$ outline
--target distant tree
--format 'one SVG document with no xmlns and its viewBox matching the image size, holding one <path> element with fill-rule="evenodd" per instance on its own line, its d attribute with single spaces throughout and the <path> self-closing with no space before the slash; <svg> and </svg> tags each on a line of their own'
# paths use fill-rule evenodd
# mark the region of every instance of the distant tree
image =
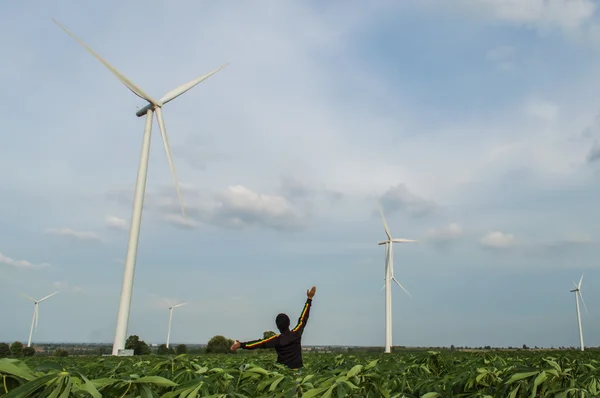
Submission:
<svg viewBox="0 0 600 398">
<path fill-rule="evenodd" d="M 0 358 L 4 358 L 12 356 L 11 355 L 11 351 L 9 345 L 5 343 L 0 343 Z"/>
<path fill-rule="evenodd" d="M 203 354 L 205 351 L 205 349 L 201 347 L 192 347 L 194 348 L 189 348 L 188 351 L 189 354 L 194 354 L 198 355 L 199 354 Z"/>
<path fill-rule="evenodd" d="M 66 357 L 70 355 L 66 349 L 58 348 L 54 351 L 54 354 L 52 355 L 59 357 Z"/>
<path fill-rule="evenodd" d="M 187 354 L 188 350 L 186 345 L 184 344 L 180 344 L 178 345 L 177 345 L 175 350 L 177 355 L 186 354 Z"/>
<path fill-rule="evenodd" d="M 273 331 L 266 331 L 264 332 L 263 333 L 263 339 L 266 339 L 276 335 L 277 334 Z"/>
<path fill-rule="evenodd" d="M 10 349 L 11 355 L 14 357 L 22 357 L 23 355 L 23 345 L 21 342 L 17 341 L 16 341 L 11 344 Z"/>
<path fill-rule="evenodd" d="M 206 353 L 231 353 L 230 348 L 234 343 L 233 339 L 228 339 L 221 335 L 218 335 L 211 338 L 208 342 L 206 348 Z"/>
<path fill-rule="evenodd" d="M 139 339 L 139 336 L 135 335 L 132 335 L 127 338 L 125 345 L 125 349 L 130 349 L 134 350 L 134 355 L 149 355 L 151 352 L 149 347 L 145 341 Z"/>
<path fill-rule="evenodd" d="M 36 352 L 34 348 L 32 347 L 25 347 L 23 350 L 23 355 L 26 357 L 30 357 L 34 356 Z"/>
<path fill-rule="evenodd" d="M 454 345 L 451 345 L 450 347 L 450 351 L 453 352 L 456 350 Z"/>
<path fill-rule="evenodd" d="M 525 344 L 523 344 L 522 349 L 526 350 L 529 349 L 527 345 Z"/>
<path fill-rule="evenodd" d="M 169 354 L 169 350 L 166 346 L 166 344 L 162 344 L 158 346 L 157 350 L 157 354 L 160 355 L 167 355 Z"/>
</svg>

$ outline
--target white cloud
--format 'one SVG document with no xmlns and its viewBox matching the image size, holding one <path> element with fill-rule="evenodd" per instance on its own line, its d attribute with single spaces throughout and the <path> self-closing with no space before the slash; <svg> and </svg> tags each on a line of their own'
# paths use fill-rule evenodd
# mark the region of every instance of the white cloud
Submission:
<svg viewBox="0 0 600 398">
<path fill-rule="evenodd" d="M 202 192 L 186 187 L 183 191 L 186 219 L 184 219 L 177 201 L 168 186 L 158 192 L 148 194 L 146 202 L 148 208 L 160 214 L 161 219 L 176 226 L 188 228 L 197 228 L 202 222 L 228 228 L 245 228 L 251 226 L 256 226 L 278 230 L 295 230 L 305 226 L 310 216 L 310 204 L 305 202 L 299 203 L 294 203 L 282 195 L 258 193 L 242 185 L 232 185 L 227 188 L 210 192 Z M 117 193 L 116 197 L 121 198 Z"/>
<path fill-rule="evenodd" d="M 493 62 L 498 70 L 503 71 L 508 71 L 514 69 L 514 62 L 515 48 L 511 46 L 503 45 L 491 49 L 486 53 L 486 57 L 489 61 Z"/>
<path fill-rule="evenodd" d="M 531 25 L 539 28 L 556 27 L 568 30 L 577 29 L 593 17 L 596 6 L 592 0 L 462 0 L 462 4 L 479 10 L 496 19 L 513 22 L 520 24 Z"/>
<path fill-rule="evenodd" d="M 595 140 L 587 155 L 586 156 L 586 161 L 589 163 L 595 162 L 600 159 L 600 143 L 596 140 Z"/>
<path fill-rule="evenodd" d="M 489 233 L 480 239 L 480 243 L 483 247 L 488 248 L 504 249 L 509 248 L 515 245 L 515 239 L 514 235 L 505 233 L 498 231 Z"/>
<path fill-rule="evenodd" d="M 0 264 L 2 264 L 21 269 L 35 269 L 44 268 L 50 266 L 50 263 L 45 263 L 35 264 L 25 260 L 16 260 L 1 253 L 0 254 Z"/>
<path fill-rule="evenodd" d="M 437 205 L 432 201 L 421 197 L 409 191 L 407 187 L 404 183 L 400 183 L 395 186 L 390 187 L 380 198 L 383 209 L 386 214 L 390 214 L 399 210 L 403 210 L 412 216 L 417 217 L 422 217 L 430 214 L 436 209 Z"/>
<path fill-rule="evenodd" d="M 105 221 L 105 225 L 109 228 L 123 230 L 127 230 L 129 226 L 126 220 L 119 218 L 115 216 L 108 216 Z"/>
<path fill-rule="evenodd" d="M 559 252 L 564 252 L 568 250 L 589 245 L 595 242 L 589 234 L 581 233 L 572 233 L 558 239 L 537 241 L 533 240 L 517 241 L 514 235 L 497 231 L 489 233 L 480 239 L 481 246 L 485 248 L 504 249 L 517 249 L 521 254 L 540 255 L 546 255 Z"/>
<path fill-rule="evenodd" d="M 102 242 L 103 240 L 98 234 L 94 232 L 82 231 L 77 231 L 67 227 L 57 228 L 59 229 L 53 228 L 48 229 L 44 232 L 47 234 L 61 236 L 69 237 L 76 240 L 83 241 L 93 241 Z"/>
<path fill-rule="evenodd" d="M 536 118 L 545 123 L 551 124 L 556 122 L 558 118 L 559 112 L 559 106 L 553 103 L 546 101 L 534 99 L 526 102 L 524 106 L 524 110 L 527 115 Z"/>
<path fill-rule="evenodd" d="M 455 240 L 459 238 L 463 235 L 463 228 L 457 223 L 452 223 L 446 226 L 438 228 L 432 228 L 426 231 L 426 239 L 435 243 L 447 243 Z"/>
</svg>

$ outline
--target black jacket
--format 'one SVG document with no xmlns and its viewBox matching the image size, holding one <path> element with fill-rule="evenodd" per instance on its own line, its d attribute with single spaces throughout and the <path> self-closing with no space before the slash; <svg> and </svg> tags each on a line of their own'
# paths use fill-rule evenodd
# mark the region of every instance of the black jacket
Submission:
<svg viewBox="0 0 600 398">
<path fill-rule="evenodd" d="M 271 337 L 270 338 L 250 341 L 240 343 L 240 348 L 251 350 L 254 349 L 261 349 L 274 348 L 277 353 L 277 362 L 285 365 L 293 369 L 297 369 L 303 366 L 301 340 L 303 332 L 309 317 L 312 301 L 309 297 L 306 302 L 299 318 L 298 323 L 293 329 Z"/>
</svg>

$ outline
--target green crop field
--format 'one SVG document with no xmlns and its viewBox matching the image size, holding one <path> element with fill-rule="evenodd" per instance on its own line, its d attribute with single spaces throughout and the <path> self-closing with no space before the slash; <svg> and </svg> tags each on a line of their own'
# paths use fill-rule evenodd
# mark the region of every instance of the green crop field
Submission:
<svg viewBox="0 0 600 398">
<path fill-rule="evenodd" d="M 8 398 L 42 397 L 55 398 L 80 397 L 240 397 L 489 397 L 600 397 L 600 352 L 551 351 L 531 352 L 483 352 L 477 353 L 428 351 L 420 353 L 368 354 L 305 354 L 305 366 L 300 374 L 274 364 L 275 354 L 265 351 L 256 355 L 210 355 L 163 357 L 158 356 L 136 357 L 84 357 L 8 359 L 0 359 L 0 374 L 2 378 L 0 396 Z"/>
</svg>

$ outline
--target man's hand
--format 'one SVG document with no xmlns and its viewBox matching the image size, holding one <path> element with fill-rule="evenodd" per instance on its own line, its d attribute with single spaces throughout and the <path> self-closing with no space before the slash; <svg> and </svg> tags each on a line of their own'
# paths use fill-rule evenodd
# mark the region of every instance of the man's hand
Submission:
<svg viewBox="0 0 600 398">
<path fill-rule="evenodd" d="M 314 286 L 309 290 L 307 290 L 307 297 L 310 299 L 312 299 L 314 296 L 316 292 L 316 287 Z"/>
<path fill-rule="evenodd" d="M 240 348 L 240 343 L 237 339 L 234 344 L 230 347 L 231 351 L 235 351 Z"/>
</svg>

